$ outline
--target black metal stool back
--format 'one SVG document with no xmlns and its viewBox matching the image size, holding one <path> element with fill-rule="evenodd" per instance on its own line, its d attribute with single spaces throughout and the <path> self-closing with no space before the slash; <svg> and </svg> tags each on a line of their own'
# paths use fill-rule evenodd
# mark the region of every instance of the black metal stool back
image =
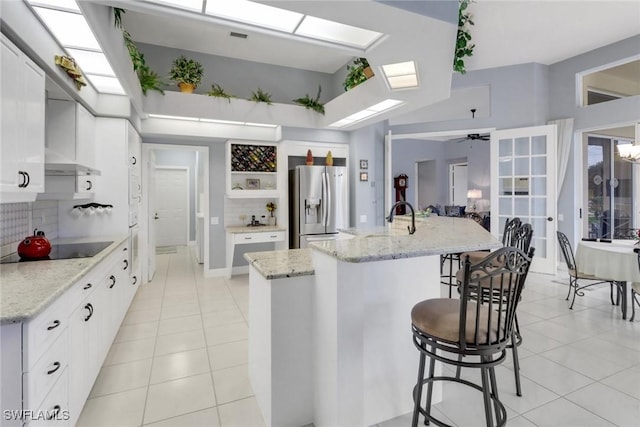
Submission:
<svg viewBox="0 0 640 427">
<path fill-rule="evenodd" d="M 521 227 L 521 221 L 519 217 L 514 217 L 514 218 L 506 220 L 504 230 L 503 229 L 502 242 L 503 246 L 515 246 L 512 244 L 516 231 Z"/>
<path fill-rule="evenodd" d="M 420 352 L 420 363 L 417 383 L 414 389 L 414 400 L 415 404 L 413 426 L 417 425 L 419 414 L 423 414 L 426 420 L 441 425 L 447 425 L 430 415 L 432 386 L 435 381 L 455 381 L 483 391 L 487 426 L 493 426 L 493 417 L 495 413 L 496 425 L 501 426 L 506 425 L 506 410 L 499 400 L 494 367 L 506 359 L 506 350 L 512 339 L 516 311 L 534 253 L 534 247 L 527 252 L 508 246 L 491 253 L 479 263 L 472 265 L 467 256 L 464 262 L 464 276 L 459 300 L 443 298 L 422 301 L 414 306 L 411 313 L 414 344 Z M 434 376 L 435 360 L 458 367 L 479 368 L 482 374 L 482 386 L 458 377 Z M 420 407 L 423 384 L 427 384 L 427 403 L 425 408 Z M 430 358 L 429 372 L 425 379 L 424 374 L 426 357 Z M 495 297 L 478 297 L 486 292 Z M 473 356 L 466 359 L 459 356 Z M 491 401 L 495 410 L 491 410 Z"/>
</svg>

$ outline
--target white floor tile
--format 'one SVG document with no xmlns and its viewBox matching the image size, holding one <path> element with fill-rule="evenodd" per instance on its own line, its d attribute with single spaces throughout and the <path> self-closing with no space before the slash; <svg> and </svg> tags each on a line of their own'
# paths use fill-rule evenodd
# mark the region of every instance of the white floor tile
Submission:
<svg viewBox="0 0 640 427">
<path fill-rule="evenodd" d="M 90 394 L 90 397 L 94 397 L 135 389 L 148 386 L 151 370 L 152 358 L 102 367 Z"/>
<path fill-rule="evenodd" d="M 244 322 L 245 319 L 239 309 L 236 308 L 231 310 L 216 311 L 212 312 L 204 313 L 202 317 L 205 328 L 212 328 L 225 325 L 232 323 Z"/>
<path fill-rule="evenodd" d="M 149 387 L 144 419 L 144 423 L 150 423 L 208 408 L 214 407 L 216 403 L 211 375 L 209 373 L 156 384 Z"/>
<path fill-rule="evenodd" d="M 124 363 L 138 360 L 151 358 L 153 355 L 155 343 L 155 339 L 153 338 L 117 343 L 112 345 L 103 365 L 106 366 L 120 363 Z"/>
<path fill-rule="evenodd" d="M 597 416 L 585 409 L 565 399 L 560 398 L 526 413 L 524 417 L 531 422 L 529 425 L 543 426 L 585 427 L 613 427 L 613 424 Z"/>
<path fill-rule="evenodd" d="M 167 354 L 206 347 L 204 333 L 202 329 L 194 330 L 177 334 L 163 335 L 157 337 L 156 344 L 155 355 L 159 356 Z"/>
<path fill-rule="evenodd" d="M 248 340 L 242 340 L 208 347 L 209 358 L 212 370 L 216 370 L 223 369 L 248 363 Z"/>
<path fill-rule="evenodd" d="M 231 342 L 244 340 L 248 339 L 248 328 L 245 322 L 235 323 L 227 325 L 210 328 L 205 329 L 206 340 L 208 346 L 216 345 Z"/>
<path fill-rule="evenodd" d="M 624 369 L 620 364 L 598 357 L 597 354 L 581 352 L 567 346 L 562 346 L 540 354 L 541 356 L 567 367 L 588 377 L 596 380 L 600 380 Z"/>
<path fill-rule="evenodd" d="M 264 427 L 265 425 L 262 415 L 256 400 L 253 396 L 249 398 L 240 400 L 219 406 L 218 411 L 220 418 L 220 423 L 221 427 Z"/>
<path fill-rule="evenodd" d="M 147 309 L 136 311 L 129 311 L 125 317 L 123 321 L 122 325 L 128 325 L 146 322 L 158 321 L 160 317 L 160 308 L 156 308 L 152 309 Z"/>
<path fill-rule="evenodd" d="M 248 373 L 248 365 L 240 365 L 238 366 L 214 371 L 213 376 L 214 386 L 218 403 L 222 404 L 249 397 L 254 394 L 250 384 Z"/>
<path fill-rule="evenodd" d="M 209 360 L 206 349 L 193 350 L 181 352 L 160 356 L 154 358 L 153 366 L 151 373 L 150 383 L 154 384 L 162 382 L 210 372 Z"/>
<path fill-rule="evenodd" d="M 120 427 L 137 426 L 141 425 L 145 408 L 146 388 L 132 390 L 94 398 L 87 400 L 77 424 L 77 427 L 111 427 L 116 426 Z"/>
<path fill-rule="evenodd" d="M 127 341 L 131 341 L 156 337 L 158 330 L 158 322 L 146 322 L 142 323 L 139 323 L 121 326 L 114 341 L 115 343 Z"/>
<path fill-rule="evenodd" d="M 640 400 L 640 372 L 633 370 L 627 370 L 611 376 L 602 380 L 601 383 L 609 386 L 610 387 L 627 394 L 635 398 Z"/>
<path fill-rule="evenodd" d="M 158 335 L 165 335 L 181 333 L 195 330 L 199 330 L 203 328 L 202 317 L 200 314 L 195 315 L 169 319 L 163 319 L 159 321 Z"/>
<path fill-rule="evenodd" d="M 198 411 L 157 422 L 148 424 L 144 426 L 155 427 L 220 427 L 218 416 L 217 408 L 209 408 L 204 410 Z"/>
<path fill-rule="evenodd" d="M 548 359 L 536 355 L 520 361 L 520 369 L 521 375 L 528 378 L 559 395 L 564 395 L 592 383 L 594 380 Z"/>
<path fill-rule="evenodd" d="M 567 399 L 612 423 L 621 426 L 637 426 L 640 419 L 640 401 L 600 383 L 595 383 L 566 396 Z"/>
</svg>

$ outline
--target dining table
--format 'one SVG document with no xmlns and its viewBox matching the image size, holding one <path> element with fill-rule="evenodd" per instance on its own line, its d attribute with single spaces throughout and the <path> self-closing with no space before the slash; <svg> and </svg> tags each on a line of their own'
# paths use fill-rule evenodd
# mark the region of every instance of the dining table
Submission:
<svg viewBox="0 0 640 427">
<path fill-rule="evenodd" d="M 638 260 L 638 254 L 633 250 L 637 248 L 635 240 L 619 240 L 615 239 L 611 241 L 579 241 L 576 253 L 576 263 L 580 271 L 584 273 L 593 275 L 600 278 L 623 283 L 622 308 L 623 319 L 626 319 L 627 309 L 627 282 L 640 282 L 640 270 Z"/>
</svg>

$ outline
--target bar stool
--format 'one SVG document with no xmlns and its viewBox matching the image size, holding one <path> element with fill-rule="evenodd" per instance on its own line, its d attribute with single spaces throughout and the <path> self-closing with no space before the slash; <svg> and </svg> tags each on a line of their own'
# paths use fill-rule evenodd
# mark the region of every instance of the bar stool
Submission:
<svg viewBox="0 0 640 427">
<path fill-rule="evenodd" d="M 528 253 L 513 247 L 504 247 L 490 254 L 478 264 L 472 265 L 466 256 L 464 260 L 464 277 L 462 282 L 460 299 L 439 298 L 422 301 L 414 306 L 411 313 L 413 341 L 420 354 L 417 382 L 413 390 L 414 406 L 412 426 L 416 427 L 420 414 L 424 415 L 426 424 L 432 421 L 439 426 L 448 426 L 430 414 L 433 382 L 450 381 L 469 386 L 482 392 L 487 426 L 506 426 L 506 409 L 499 399 L 494 367 L 505 361 L 507 347 L 512 339 L 516 311 L 534 251 L 531 247 Z M 436 361 L 459 367 L 476 368 L 481 370 L 481 386 L 456 376 L 434 376 Z M 422 392 L 426 383 L 427 388 L 426 405 L 421 407 Z M 426 356 L 430 358 L 428 372 L 425 379 Z M 496 297 L 486 298 L 479 296 L 487 292 Z"/>
<path fill-rule="evenodd" d="M 514 217 L 514 218 L 506 220 L 502 235 L 502 242 L 503 246 L 514 246 L 513 241 L 515 233 L 521 225 L 521 221 L 519 217 Z M 471 263 L 473 264 L 478 262 L 488 255 L 488 251 L 472 251 L 463 253 L 462 256 L 469 255 Z"/>
<path fill-rule="evenodd" d="M 632 311 L 632 315 L 630 319 L 633 323 L 635 316 L 635 306 L 636 304 L 640 306 L 640 300 L 638 299 L 638 295 L 640 295 L 640 283 L 638 282 L 633 282 L 631 285 L 631 299 Z M 637 252 L 638 258 L 638 263 L 640 269 L 640 251 Z"/>
</svg>

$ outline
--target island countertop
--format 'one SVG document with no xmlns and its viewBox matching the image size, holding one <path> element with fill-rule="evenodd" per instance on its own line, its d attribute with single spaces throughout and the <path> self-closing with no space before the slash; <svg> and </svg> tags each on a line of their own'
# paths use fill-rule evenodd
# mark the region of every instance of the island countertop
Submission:
<svg viewBox="0 0 640 427">
<path fill-rule="evenodd" d="M 315 272 L 313 266 L 311 248 L 305 248 L 303 249 L 296 249 L 245 253 L 244 257 L 265 279 L 270 280 L 291 277 L 313 275 Z"/>
<path fill-rule="evenodd" d="M 281 226 L 272 226 L 268 225 L 258 226 L 237 225 L 235 226 L 229 226 L 225 227 L 225 232 L 234 234 L 243 233 L 268 232 L 279 231 L 285 231 L 286 229 Z"/>
<path fill-rule="evenodd" d="M 0 268 L 0 324 L 13 323 L 27 321 L 41 312 L 94 267 L 108 256 L 128 238 L 124 236 L 108 236 L 103 238 L 63 239 L 56 240 L 55 243 L 69 243 L 99 241 L 113 241 L 112 244 L 93 257 L 2 264 Z"/>
<path fill-rule="evenodd" d="M 371 228 L 351 228 L 340 231 L 356 236 L 351 239 L 342 239 L 311 242 L 310 246 L 315 249 L 345 262 L 358 263 L 452 253 L 498 248 L 502 246 L 501 242 L 473 220 L 454 217 L 439 217 L 434 216 L 425 218 L 416 218 L 416 233 L 410 236 L 406 227 L 406 217 L 401 217 L 390 226 Z M 403 223 L 400 227 L 396 222 Z"/>
</svg>

